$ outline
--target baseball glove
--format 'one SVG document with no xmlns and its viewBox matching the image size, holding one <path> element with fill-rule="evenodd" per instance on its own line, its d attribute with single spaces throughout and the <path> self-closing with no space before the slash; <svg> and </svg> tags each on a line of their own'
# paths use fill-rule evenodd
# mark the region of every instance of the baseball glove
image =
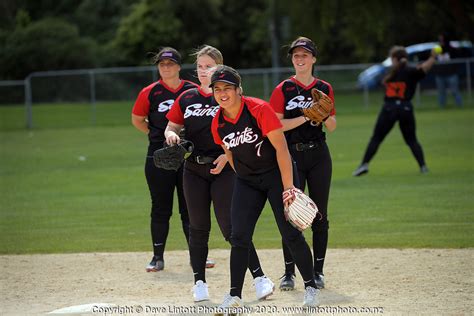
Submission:
<svg viewBox="0 0 474 316">
<path fill-rule="evenodd" d="M 308 108 L 302 109 L 303 115 L 311 121 L 318 125 L 326 120 L 329 116 L 334 107 L 333 101 L 323 92 L 315 88 L 311 90 L 313 100 L 312 105 Z"/>
<path fill-rule="evenodd" d="M 285 217 L 297 230 L 303 231 L 312 225 L 313 221 L 318 213 L 318 209 L 314 201 L 306 195 L 299 189 L 292 188 L 287 190 L 283 192 L 283 199 L 284 203 L 289 200 L 294 200 L 288 205 L 290 206 L 285 206 L 284 213 L 285 213 Z"/>
<path fill-rule="evenodd" d="M 186 140 L 182 140 L 179 144 L 169 146 L 165 143 L 164 147 L 155 151 L 153 154 L 153 160 L 156 167 L 168 170 L 178 170 L 183 162 L 185 158 L 189 157 L 193 150 L 194 146 L 192 142 Z"/>
</svg>

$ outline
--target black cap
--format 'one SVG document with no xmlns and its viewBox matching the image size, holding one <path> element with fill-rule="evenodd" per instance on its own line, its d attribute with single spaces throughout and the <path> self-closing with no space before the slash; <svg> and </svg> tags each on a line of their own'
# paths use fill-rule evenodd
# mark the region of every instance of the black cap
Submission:
<svg viewBox="0 0 474 316">
<path fill-rule="evenodd" d="M 214 87 L 212 86 L 217 82 L 225 82 L 233 85 L 237 87 L 241 86 L 241 80 L 240 76 L 236 70 L 231 67 L 223 65 L 220 66 L 219 65 L 213 74 L 212 74 L 210 87 Z"/>
<path fill-rule="evenodd" d="M 156 61 L 154 62 L 158 63 L 163 60 L 166 59 L 172 60 L 174 62 L 180 65 L 181 63 L 181 57 L 180 53 L 176 50 L 172 48 L 165 48 L 159 52 L 156 57 Z"/>
<path fill-rule="evenodd" d="M 311 40 L 305 38 L 301 38 L 296 40 L 291 44 L 291 45 L 288 51 L 288 54 L 291 55 L 293 50 L 298 47 L 301 47 L 310 52 L 314 55 L 312 56 L 316 56 L 316 48 L 314 44 Z"/>
</svg>

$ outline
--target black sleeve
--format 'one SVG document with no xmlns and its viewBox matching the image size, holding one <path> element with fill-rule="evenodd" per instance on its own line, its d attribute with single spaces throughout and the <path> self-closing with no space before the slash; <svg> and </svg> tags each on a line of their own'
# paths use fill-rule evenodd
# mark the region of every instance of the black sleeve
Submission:
<svg viewBox="0 0 474 316">
<path fill-rule="evenodd" d="M 426 74 L 422 68 L 416 68 L 412 67 L 414 68 L 410 68 L 409 72 L 409 76 L 417 81 L 421 80 L 422 79 L 426 76 Z"/>
</svg>

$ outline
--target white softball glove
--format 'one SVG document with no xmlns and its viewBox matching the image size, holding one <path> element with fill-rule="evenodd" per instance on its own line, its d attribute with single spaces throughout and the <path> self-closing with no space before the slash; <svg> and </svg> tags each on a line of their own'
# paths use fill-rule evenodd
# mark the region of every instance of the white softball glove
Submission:
<svg viewBox="0 0 474 316">
<path fill-rule="evenodd" d="M 318 209 L 315 202 L 311 198 L 304 194 L 301 190 L 294 188 L 283 191 L 283 201 L 285 206 L 284 211 L 285 217 L 297 230 L 303 231 L 312 225 L 312 223 L 318 213 Z"/>
</svg>

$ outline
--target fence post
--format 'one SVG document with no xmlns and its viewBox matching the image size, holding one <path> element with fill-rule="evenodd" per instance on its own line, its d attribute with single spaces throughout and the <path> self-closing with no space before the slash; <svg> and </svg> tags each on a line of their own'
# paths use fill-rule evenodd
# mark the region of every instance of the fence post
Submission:
<svg viewBox="0 0 474 316">
<path fill-rule="evenodd" d="M 269 79 L 268 72 L 264 72 L 263 75 L 263 84 L 264 98 L 265 100 L 269 100 Z"/>
<path fill-rule="evenodd" d="M 93 126 L 97 125 L 96 124 L 96 99 L 95 82 L 95 78 L 94 71 L 92 70 L 90 71 L 89 72 L 89 76 L 90 92 L 91 112 L 91 121 Z"/>
<path fill-rule="evenodd" d="M 468 100 L 467 104 L 470 105 L 471 103 L 472 92 L 471 89 L 471 77 L 470 64 L 470 60 L 466 60 L 466 82 L 467 88 Z"/>
<path fill-rule="evenodd" d="M 33 128 L 32 113 L 32 101 L 31 80 L 31 75 L 30 75 L 25 78 L 24 84 L 25 82 L 25 111 L 26 127 L 29 129 Z"/>
</svg>

